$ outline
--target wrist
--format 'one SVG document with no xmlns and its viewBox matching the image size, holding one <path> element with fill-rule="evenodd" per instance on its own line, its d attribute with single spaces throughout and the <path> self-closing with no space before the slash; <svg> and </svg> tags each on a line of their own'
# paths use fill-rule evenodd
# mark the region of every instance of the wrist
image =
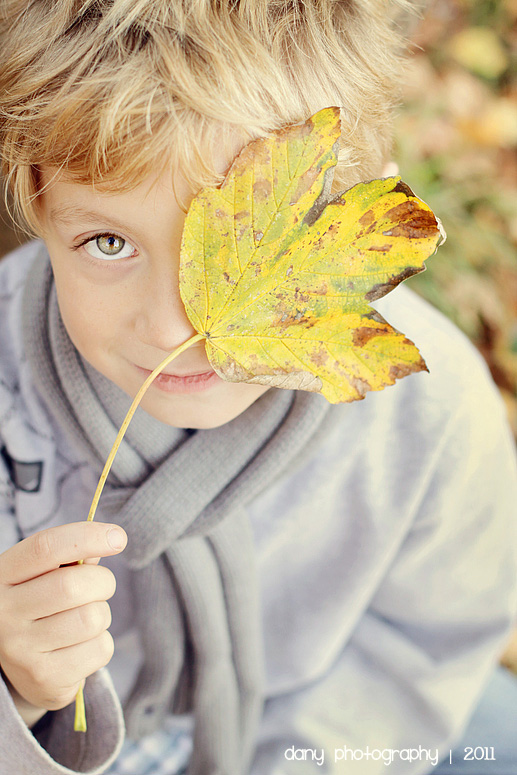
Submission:
<svg viewBox="0 0 517 775">
<path fill-rule="evenodd" d="M 35 706 L 28 702 L 16 689 L 12 684 L 0 666 L 0 673 L 3 680 L 7 687 L 17 711 L 27 726 L 31 728 L 47 713 L 46 709 Z"/>
</svg>

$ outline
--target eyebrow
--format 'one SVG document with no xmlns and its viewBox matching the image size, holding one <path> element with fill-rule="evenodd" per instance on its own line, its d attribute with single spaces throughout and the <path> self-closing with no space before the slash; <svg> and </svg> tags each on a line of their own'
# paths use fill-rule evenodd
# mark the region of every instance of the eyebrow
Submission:
<svg viewBox="0 0 517 775">
<path fill-rule="evenodd" d="M 100 221 L 104 223 L 109 222 L 113 227 L 121 229 L 127 228 L 127 224 L 124 224 L 120 221 L 111 217 L 100 211 L 90 210 L 84 208 L 80 206 L 62 205 L 51 209 L 49 215 L 50 220 L 55 223 L 60 223 L 64 225 L 73 225 L 79 219 L 84 222 L 96 223 Z"/>
</svg>

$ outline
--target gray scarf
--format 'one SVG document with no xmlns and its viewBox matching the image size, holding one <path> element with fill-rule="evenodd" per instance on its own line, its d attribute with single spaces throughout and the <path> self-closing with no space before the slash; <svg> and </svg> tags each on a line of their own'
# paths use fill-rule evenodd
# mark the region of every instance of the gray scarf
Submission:
<svg viewBox="0 0 517 775">
<path fill-rule="evenodd" d="M 158 727 L 166 713 L 194 712 L 194 746 L 189 775 L 237 775 L 248 771 L 262 709 L 264 680 L 260 608 L 253 536 L 244 506 L 299 460 L 324 432 L 329 419 L 329 404 L 318 394 L 270 389 L 237 418 L 219 428 L 189 432 L 165 426 L 138 409 L 117 454 L 99 508 L 103 518 L 121 524 L 130 538 L 123 556 L 132 571 L 132 587 L 145 661 L 124 711 L 129 734 L 136 739 Z M 123 403 L 129 409 L 130 399 L 83 360 L 68 337 L 60 315 L 48 254 L 43 247 L 28 275 L 23 304 L 24 347 L 40 394 L 77 450 L 99 474 L 117 433 Z M 163 456 L 153 455 L 157 447 Z"/>
</svg>

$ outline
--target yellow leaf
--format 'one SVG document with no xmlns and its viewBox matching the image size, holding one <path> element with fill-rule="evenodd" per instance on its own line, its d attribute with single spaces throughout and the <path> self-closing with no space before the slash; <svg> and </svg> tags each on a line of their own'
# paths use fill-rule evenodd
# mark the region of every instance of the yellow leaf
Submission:
<svg viewBox="0 0 517 775">
<path fill-rule="evenodd" d="M 206 338 L 206 351 L 212 367 L 223 379 L 320 392 L 332 403 L 363 398 L 367 390 L 379 390 L 403 376 L 427 368 L 414 344 L 393 328 L 369 305 L 408 277 L 424 269 L 424 259 L 434 252 L 443 235 L 431 210 L 397 177 L 369 181 L 329 199 L 341 130 L 339 108 L 325 108 L 303 124 L 291 126 L 248 144 L 234 161 L 220 187 L 203 189 L 193 200 L 185 221 L 180 258 L 180 292 L 187 314 L 196 331 Z"/>
</svg>

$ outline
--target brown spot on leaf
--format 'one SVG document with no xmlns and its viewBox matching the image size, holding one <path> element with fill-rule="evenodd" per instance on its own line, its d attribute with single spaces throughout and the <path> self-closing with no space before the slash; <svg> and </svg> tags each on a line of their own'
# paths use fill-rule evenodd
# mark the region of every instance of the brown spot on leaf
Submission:
<svg viewBox="0 0 517 775">
<path fill-rule="evenodd" d="M 316 165 L 311 167 L 299 177 L 296 189 L 292 195 L 289 203 L 291 206 L 297 203 L 301 196 L 306 193 L 320 174 L 319 168 Z"/>
<path fill-rule="evenodd" d="M 366 344 L 373 338 L 379 336 L 385 335 L 390 332 L 384 329 L 365 327 L 359 327 L 354 330 L 353 335 L 353 344 L 359 347 L 362 347 Z"/>
<path fill-rule="evenodd" d="M 380 313 L 372 308 L 368 313 L 363 314 L 363 316 L 361 317 L 371 320 L 388 325 L 386 321 L 380 314 Z"/>
<path fill-rule="evenodd" d="M 420 210 L 417 204 L 414 200 L 404 200 L 404 201 L 393 207 L 385 213 L 385 218 L 396 223 L 403 219 L 408 219 L 412 217 L 415 212 Z"/>
<path fill-rule="evenodd" d="M 256 199 L 260 200 L 266 199 L 271 195 L 272 189 L 272 185 L 271 181 L 266 178 L 263 178 L 256 180 L 253 186 L 253 194 Z"/>
<path fill-rule="evenodd" d="M 392 244 L 384 244 L 386 245 L 373 246 L 366 248 L 369 251 L 374 251 L 381 252 L 385 253 L 391 250 L 392 246 Z"/>
<path fill-rule="evenodd" d="M 308 303 L 310 300 L 310 295 L 306 293 L 303 293 L 299 287 L 295 288 L 294 296 L 294 300 L 298 303 Z"/>
<path fill-rule="evenodd" d="M 284 302 L 280 302 L 275 308 L 276 317 L 272 320 L 272 326 L 277 328 L 284 329 L 295 324 L 305 324 L 306 328 L 309 328 L 316 324 L 316 319 L 309 317 L 305 317 L 306 309 L 293 308 L 292 306 L 287 306 Z"/>
<path fill-rule="evenodd" d="M 296 136 L 297 138 L 308 137 L 310 136 L 314 129 L 314 123 L 311 116 L 303 125 L 297 127 Z"/>
<path fill-rule="evenodd" d="M 396 185 L 392 190 L 393 193 L 403 193 L 408 196 L 414 197 L 414 193 L 408 185 L 401 180 L 399 180 Z"/>
<path fill-rule="evenodd" d="M 371 210 L 367 210 L 359 219 L 359 223 L 363 226 L 367 227 L 371 225 L 375 220 L 375 215 L 373 211 Z"/>
<path fill-rule="evenodd" d="M 387 282 L 374 285 L 370 291 L 364 295 L 367 301 L 373 301 L 382 297 L 392 290 L 401 282 L 419 272 L 423 271 L 424 267 L 408 267 L 398 274 L 390 278 Z"/>
<path fill-rule="evenodd" d="M 389 372 L 390 378 L 394 381 L 405 377 L 413 373 L 416 373 L 420 371 L 429 371 L 423 358 L 420 358 L 419 361 L 413 364 L 406 364 L 404 363 L 396 365 L 392 365 Z"/>
<path fill-rule="evenodd" d="M 360 399 L 364 398 L 366 392 L 370 391 L 371 387 L 369 383 L 365 380 L 357 376 L 349 374 L 345 374 L 346 378 L 352 387 L 356 390 L 358 394 Z"/>
<path fill-rule="evenodd" d="M 326 364 L 329 358 L 328 351 L 324 348 L 320 348 L 320 349 L 311 353 L 309 357 L 310 361 L 316 365 L 314 366 L 320 367 Z"/>
<path fill-rule="evenodd" d="M 390 368 L 389 375 L 392 380 L 400 379 L 413 373 L 414 369 L 410 365 L 406 364 L 401 364 L 397 365 L 392 365 Z"/>
<path fill-rule="evenodd" d="M 431 211 L 421 209 L 418 204 L 414 201 L 409 200 L 401 203 L 390 210 L 386 214 L 386 218 L 396 223 L 393 227 L 383 232 L 384 236 L 391 236 L 402 237 L 412 239 L 427 238 L 431 232 L 438 232 L 438 228 L 435 216 Z"/>
</svg>

